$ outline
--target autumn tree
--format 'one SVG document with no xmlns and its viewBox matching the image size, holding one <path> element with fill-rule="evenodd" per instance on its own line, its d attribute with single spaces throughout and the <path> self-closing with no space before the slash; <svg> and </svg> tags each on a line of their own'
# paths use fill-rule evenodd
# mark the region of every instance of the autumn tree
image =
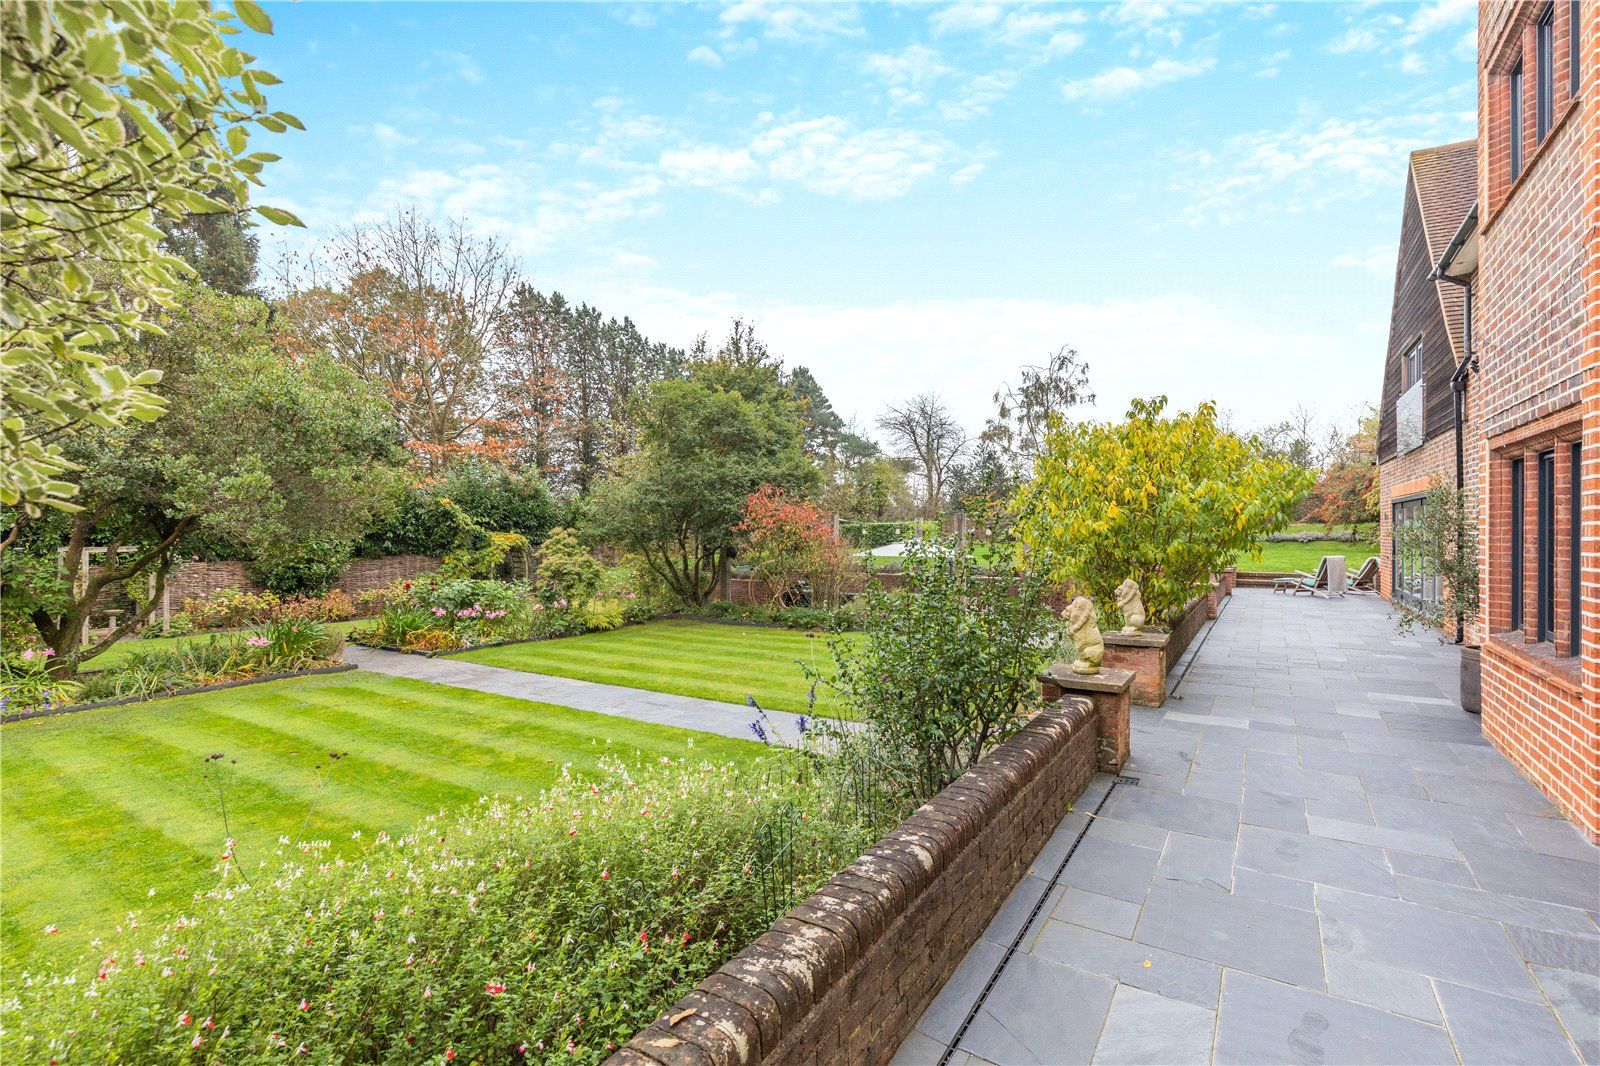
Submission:
<svg viewBox="0 0 1600 1066">
<path fill-rule="evenodd" d="M 78 469 L 65 454 L 72 435 L 157 418 L 164 409 L 152 368 L 134 372 L 113 359 L 110 347 L 136 340 L 188 270 L 172 249 L 164 249 L 161 222 L 249 208 L 249 189 L 276 155 L 248 150 L 251 133 L 302 127 L 292 115 L 270 111 L 262 89 L 279 81 L 228 40 L 242 28 L 270 34 L 271 20 L 253 0 L 236 0 L 227 9 L 205 3 L 141 4 L 57 0 L 0 5 L 0 40 L 5 98 L 0 176 L 0 269 L 6 294 L 0 341 L 5 373 L 0 378 L 0 502 L 35 511 L 42 505 L 62 507 L 78 492 Z M 256 207 L 269 221 L 299 225 L 288 211 Z"/>
<path fill-rule="evenodd" d="M 351 228 L 332 240 L 307 267 L 305 277 L 288 279 L 292 290 L 284 305 L 287 339 L 296 352 L 326 351 L 343 365 L 384 390 L 414 458 L 425 471 L 438 471 L 458 455 L 497 453 L 503 449 L 484 431 L 492 416 L 492 357 L 514 296 L 518 272 L 502 241 L 474 236 L 459 220 L 440 225 L 407 208 L 379 223 Z"/>
<path fill-rule="evenodd" d="M 1377 410 L 1369 406 L 1359 419 L 1354 430 L 1336 440 L 1311 492 L 1307 517 L 1330 528 L 1337 526 L 1353 527 L 1378 521 L 1379 490 L 1376 452 Z"/>
<path fill-rule="evenodd" d="M 1063 416 L 1073 407 L 1094 402 L 1095 397 L 1089 387 L 1088 366 L 1073 348 L 1063 345 L 1050 355 L 1045 364 L 1022 366 L 1017 384 L 1004 384 L 993 396 L 997 411 L 984 434 L 1018 473 L 1026 474 L 1030 471 L 1052 420 Z"/>
</svg>

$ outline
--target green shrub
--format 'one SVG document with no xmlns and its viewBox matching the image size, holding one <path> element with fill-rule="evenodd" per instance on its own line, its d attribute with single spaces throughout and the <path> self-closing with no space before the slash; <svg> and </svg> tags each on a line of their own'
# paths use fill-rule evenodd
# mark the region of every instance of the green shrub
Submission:
<svg viewBox="0 0 1600 1066">
<path fill-rule="evenodd" d="M 257 558 L 252 565 L 253 574 L 267 590 L 280 596 L 296 595 L 320 596 L 332 589 L 338 581 L 350 559 L 350 548 L 348 544 L 323 541 L 313 541 L 305 544 L 289 546 Z"/>
<path fill-rule="evenodd" d="M 576 537 L 571 530 L 559 527 L 551 530 L 539 550 L 537 571 L 540 584 L 539 594 L 542 602 L 549 604 L 559 601 L 580 605 L 593 597 L 598 590 L 605 574 L 605 568 Z"/>
<path fill-rule="evenodd" d="M 301 1053 L 312 1062 L 599 1062 L 871 842 L 877 833 L 816 780 L 800 757 L 776 751 L 753 770 L 699 763 L 628 767 L 613 759 L 597 781 L 568 778 L 536 797 L 495 797 L 454 816 L 435 816 L 404 837 L 380 839 L 352 859 L 330 856 L 326 843 L 285 845 L 282 871 L 226 879 L 179 920 L 110 937 L 76 974 L 17 974 L 3 1013 L 6 1061 L 258 1061 Z"/>
<path fill-rule="evenodd" d="M 626 609 L 622 602 L 614 600 L 593 600 L 584 604 L 578 609 L 583 627 L 591 631 L 605 631 L 617 629 L 626 621 Z"/>
<path fill-rule="evenodd" d="M 226 588 L 202 598 L 185 600 L 180 613 L 192 629 L 234 628 L 261 623 L 272 617 L 282 602 L 279 596 L 271 592 L 256 593 L 234 588 Z"/>
<path fill-rule="evenodd" d="M 356 551 L 364 557 L 410 554 L 443 556 L 453 548 L 457 532 L 456 520 L 439 502 L 440 498 L 451 500 L 485 528 L 522 534 L 530 542 L 538 544 L 555 522 L 557 508 L 542 480 L 486 461 L 468 460 L 455 463 L 442 478 L 409 490 L 395 509 L 369 532 Z"/>
<path fill-rule="evenodd" d="M 863 641 L 829 640 L 834 671 L 807 669 L 813 681 L 831 686 L 866 726 L 863 742 L 873 746 L 874 759 L 894 781 L 893 792 L 921 799 L 930 797 L 974 764 L 988 748 L 1012 734 L 1041 703 L 1037 672 L 1052 658 L 1060 630 L 1046 602 L 1041 576 L 982 567 L 972 555 L 938 543 L 919 542 L 910 546 L 903 587 L 890 594 L 875 586 L 869 591 L 860 620 Z"/>
<path fill-rule="evenodd" d="M 844 521 L 840 523 L 841 537 L 859 550 L 870 550 L 894 543 L 928 537 L 936 537 L 939 532 L 938 522 L 929 521 Z"/>
</svg>

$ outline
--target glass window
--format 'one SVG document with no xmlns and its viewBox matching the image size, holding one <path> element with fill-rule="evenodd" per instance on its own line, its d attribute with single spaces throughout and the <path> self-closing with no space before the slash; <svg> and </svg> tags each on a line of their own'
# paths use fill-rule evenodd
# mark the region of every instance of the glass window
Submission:
<svg viewBox="0 0 1600 1066">
<path fill-rule="evenodd" d="M 1402 357 L 1402 374 L 1401 388 L 1404 392 L 1412 387 L 1421 377 L 1421 364 L 1422 342 L 1420 338 Z"/>
<path fill-rule="evenodd" d="M 1523 68 L 1520 61 L 1512 70 L 1508 80 L 1509 108 L 1510 164 L 1510 176 L 1513 181 L 1521 175 L 1522 167 Z"/>
<path fill-rule="evenodd" d="M 1570 447 L 1571 494 L 1569 544 L 1569 599 L 1570 653 L 1575 656 L 1579 655 L 1582 646 L 1581 617 L 1582 539 L 1581 444 L 1574 442 Z"/>
<path fill-rule="evenodd" d="M 1536 569 L 1536 611 L 1535 628 L 1536 640 L 1541 642 L 1554 640 L 1555 571 L 1555 452 L 1549 451 L 1537 455 L 1537 493 L 1535 565 Z"/>
<path fill-rule="evenodd" d="M 1536 143 L 1541 143 L 1550 130 L 1553 121 L 1554 101 L 1554 3 L 1545 8 L 1536 25 Z"/>
<path fill-rule="evenodd" d="M 1576 98 L 1579 92 L 1580 0 L 1569 0 L 1569 41 L 1569 97 Z"/>
<path fill-rule="evenodd" d="M 1405 531 L 1422 521 L 1425 510 L 1425 498 L 1418 497 L 1394 502 L 1392 506 L 1392 524 L 1393 564 L 1392 585 L 1394 598 L 1401 602 L 1415 602 L 1438 603 L 1442 591 L 1441 580 L 1434 572 L 1437 568 L 1414 546 L 1406 543 Z"/>
<path fill-rule="evenodd" d="M 1510 523 L 1511 565 L 1509 594 L 1510 600 L 1510 629 L 1519 630 L 1523 627 L 1523 572 L 1525 563 L 1524 552 L 1524 461 L 1519 458 L 1510 463 Z"/>
</svg>

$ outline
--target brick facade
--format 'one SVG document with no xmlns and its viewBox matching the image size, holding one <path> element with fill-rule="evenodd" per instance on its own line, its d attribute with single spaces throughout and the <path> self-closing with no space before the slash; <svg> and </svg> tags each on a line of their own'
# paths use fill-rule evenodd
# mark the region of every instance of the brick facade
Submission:
<svg viewBox="0 0 1600 1066">
<path fill-rule="evenodd" d="M 1047 708 L 856 861 L 811 895 L 610 1058 L 612 1066 L 728 1066 L 746 1063 L 887 1063 L 982 933 L 1096 771 L 1097 717 L 1087 699 L 1067 698 Z"/>
<path fill-rule="evenodd" d="M 248 563 L 236 560 L 202 561 L 196 560 L 175 565 L 168 578 L 169 603 L 176 612 L 186 600 L 204 598 L 230 587 L 259 593 L 264 587 L 252 577 Z M 399 555 L 379 558 L 352 560 L 334 586 L 350 594 L 386 587 L 397 580 L 410 579 L 437 569 L 442 560 L 436 557 L 416 555 Z"/>
<path fill-rule="evenodd" d="M 1479 533 L 1483 629 L 1483 726 L 1485 735 L 1589 835 L 1600 842 L 1600 277 L 1600 118 L 1595 105 L 1600 72 L 1600 4 L 1554 3 L 1552 96 L 1546 134 L 1539 139 L 1537 23 L 1547 4 L 1496 0 L 1479 5 L 1479 265 L 1475 283 L 1479 370 L 1472 380 L 1475 473 L 1481 498 Z M 1540 455 L 1552 456 L 1553 634 L 1538 640 L 1536 545 Z M 1579 18 L 1579 92 L 1572 93 L 1568 52 L 1574 14 Z M 1523 507 L 1520 554 L 1514 550 L 1513 477 L 1520 470 Z M 1512 130 L 1510 92 L 1520 63 L 1522 126 Z M 1581 550 L 1576 574 L 1571 563 L 1573 508 L 1581 505 Z M 1574 581 L 1579 583 L 1580 648 L 1573 648 L 1571 603 Z M 1520 620 L 1512 597 L 1514 567 L 1521 575 Z M 1513 175 L 1512 136 L 1521 140 L 1521 171 Z M 1571 461 L 1573 443 L 1582 445 L 1577 470 Z"/>
</svg>

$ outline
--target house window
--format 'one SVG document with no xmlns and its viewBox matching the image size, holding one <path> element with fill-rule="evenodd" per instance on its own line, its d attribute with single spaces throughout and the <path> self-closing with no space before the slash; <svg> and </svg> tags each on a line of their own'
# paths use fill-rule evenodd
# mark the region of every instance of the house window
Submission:
<svg viewBox="0 0 1600 1066">
<path fill-rule="evenodd" d="M 1581 488 L 1581 444 L 1576 442 L 1570 445 L 1570 473 L 1571 495 L 1569 545 L 1569 629 L 1570 654 L 1578 656 L 1582 647 L 1581 626 L 1581 528 L 1582 497 Z"/>
<path fill-rule="evenodd" d="M 1569 98 L 1576 98 L 1579 91 L 1580 10 L 1579 0 L 1569 0 Z"/>
<path fill-rule="evenodd" d="M 1523 68 L 1520 60 L 1512 70 L 1508 79 L 1509 105 L 1510 161 L 1510 178 L 1514 181 L 1520 176 L 1522 169 Z"/>
<path fill-rule="evenodd" d="M 1535 553 L 1536 579 L 1535 599 L 1536 603 L 1535 634 L 1538 642 L 1552 641 L 1554 637 L 1555 575 L 1555 452 L 1549 451 L 1537 455 L 1537 480 L 1536 545 Z"/>
<path fill-rule="evenodd" d="M 1544 9 L 1536 25 L 1536 144 L 1542 142 L 1552 126 L 1554 105 L 1554 3 Z"/>
<path fill-rule="evenodd" d="M 1401 386 L 1401 392 L 1409 390 L 1421 377 L 1422 342 L 1420 338 L 1403 356 L 1401 362 L 1402 377 Z"/>
<path fill-rule="evenodd" d="M 1510 463 L 1510 590 L 1510 617 L 1509 622 L 1511 630 L 1520 630 L 1523 625 L 1523 572 L 1525 563 L 1524 552 L 1524 461 L 1519 457 Z"/>
<path fill-rule="evenodd" d="M 1392 585 L 1394 597 L 1401 602 L 1437 603 L 1441 594 L 1441 579 L 1433 572 L 1436 568 L 1416 547 L 1408 543 L 1407 532 L 1421 522 L 1425 512 L 1425 497 L 1416 497 L 1394 502 L 1392 506 L 1392 524 L 1393 562 Z"/>
</svg>

